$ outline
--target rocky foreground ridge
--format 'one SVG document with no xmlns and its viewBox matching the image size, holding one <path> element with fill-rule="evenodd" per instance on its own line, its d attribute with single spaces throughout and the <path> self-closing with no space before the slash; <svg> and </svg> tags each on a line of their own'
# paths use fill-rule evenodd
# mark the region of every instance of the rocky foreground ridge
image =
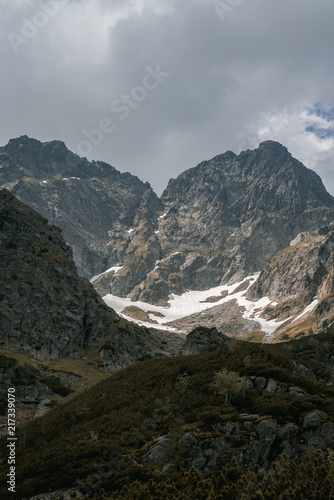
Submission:
<svg viewBox="0 0 334 500">
<path fill-rule="evenodd" d="M 132 324 L 120 318 L 111 308 L 107 307 L 89 282 L 78 274 L 72 258 L 72 251 L 62 238 L 60 228 L 48 225 L 45 219 L 6 190 L 0 190 L 0 290 L 1 311 L 0 316 L 0 339 L 2 349 L 27 354 L 42 361 L 52 358 L 78 358 L 91 351 L 95 353 L 96 365 L 102 365 L 107 371 L 112 372 L 131 363 L 143 355 L 152 355 L 167 354 L 168 345 L 162 345 L 159 333 Z M 176 343 L 179 337 L 168 333 L 165 340 L 176 338 Z"/>
<path fill-rule="evenodd" d="M 128 499 L 133 493 L 144 498 L 209 498 L 208 486 L 218 495 L 235 498 L 245 494 L 245 482 L 259 499 L 278 498 L 281 493 L 289 492 L 291 498 L 330 498 L 333 453 L 329 449 L 334 438 L 333 385 L 333 372 L 326 369 L 327 361 L 333 360 L 333 336 L 321 334 L 316 338 L 307 338 L 277 345 L 252 344 L 226 338 L 210 352 L 164 359 L 152 359 L 117 372 L 81 395 L 63 404 L 26 426 L 24 446 L 22 442 L 23 430 L 18 431 L 20 456 L 17 487 L 21 498 L 60 499 L 89 497 L 99 499 Z M 304 488 L 310 479 L 315 479 L 311 490 L 317 492 L 326 485 L 326 494 L 306 496 L 295 490 L 297 482 Z M 280 481 L 274 493 L 270 488 L 277 474 Z M 208 342 L 216 340 L 216 332 L 206 332 Z M 214 381 L 222 369 L 225 374 L 218 385 Z M 0 457 L 5 456 L 5 447 L 0 446 Z M 285 477 L 292 472 L 292 482 Z M 247 477 L 240 483 L 242 475 L 248 473 Z M 6 468 L 0 464 L 0 473 Z M 198 341 L 198 334 L 192 337 Z"/>
</svg>

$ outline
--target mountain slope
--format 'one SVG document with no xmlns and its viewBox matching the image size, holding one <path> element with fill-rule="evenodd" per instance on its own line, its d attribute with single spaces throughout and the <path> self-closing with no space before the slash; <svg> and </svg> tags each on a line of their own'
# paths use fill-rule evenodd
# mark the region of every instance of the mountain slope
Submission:
<svg viewBox="0 0 334 500">
<path fill-rule="evenodd" d="M 165 305 L 170 293 L 184 293 L 187 289 L 202 290 L 230 282 L 235 282 L 262 270 L 271 257 L 288 245 L 300 232 L 315 229 L 334 219 L 334 199 L 325 189 L 319 176 L 292 157 L 285 147 L 272 141 L 266 141 L 253 151 L 248 150 L 239 155 L 229 152 L 202 163 L 170 181 L 160 201 L 148 184 L 129 174 L 122 174 L 108 164 L 101 162 L 90 162 L 71 153 L 61 141 L 43 143 L 24 136 L 12 140 L 0 150 L 0 184 L 63 229 L 65 239 L 71 245 L 78 270 L 90 278 L 112 268 L 110 272 L 97 279 L 94 284 L 101 295 L 108 293 L 147 302 Z"/>
<path fill-rule="evenodd" d="M 163 334 L 133 325 L 122 319 L 112 309 L 107 307 L 89 282 L 77 273 L 70 248 L 63 239 L 59 228 L 48 225 L 46 220 L 29 207 L 18 200 L 6 190 L 0 190 L 0 197 L 0 299 L 1 303 L 0 320 L 0 339 L 2 349 L 29 354 L 40 360 L 63 357 L 78 358 L 85 353 L 91 353 L 91 361 L 111 372 L 130 364 L 135 360 L 146 355 L 152 356 L 167 355 L 171 352 L 166 341 L 170 339 L 177 345 L 183 340 L 174 334 L 166 334 L 165 345 L 161 344 Z"/>
<path fill-rule="evenodd" d="M 313 264 L 321 275 L 308 272 L 306 262 L 302 273 L 308 274 L 308 289 L 303 299 L 295 298 L 296 306 L 290 317 L 273 304 L 291 300 L 286 273 L 281 275 L 282 297 L 276 298 L 267 284 L 259 288 L 263 293 L 246 292 L 263 269 L 299 235 L 316 230 L 334 221 L 334 199 L 325 189 L 319 176 L 294 159 L 284 146 L 272 141 L 263 142 L 255 151 L 248 150 L 237 155 L 227 152 L 184 172 L 176 180 L 172 178 L 159 201 L 148 184 L 129 174 L 122 174 L 103 162 L 89 162 L 71 153 L 62 142 L 54 141 L 43 144 L 25 136 L 11 141 L 0 152 L 0 182 L 46 216 L 63 228 L 65 238 L 73 247 L 74 259 L 79 269 L 92 279 L 95 288 L 111 307 L 128 317 L 148 324 L 165 324 L 180 331 L 188 332 L 200 324 L 210 328 L 215 326 L 226 334 L 261 340 L 263 332 L 281 334 L 289 317 L 290 324 L 310 303 L 308 295 L 314 296 L 325 273 L 321 256 L 313 252 L 314 242 L 310 241 Z M 300 249 L 302 260 L 306 250 L 299 247 L 286 252 L 283 267 L 293 273 L 298 267 L 292 257 Z"/>
<path fill-rule="evenodd" d="M 201 475 L 216 482 L 217 497 L 229 483 L 237 483 L 242 473 L 252 470 L 253 476 L 262 468 L 261 475 L 246 484 L 261 485 L 266 469 L 275 477 L 275 467 L 271 468 L 280 453 L 286 453 L 290 459 L 307 455 L 317 449 L 327 450 L 334 437 L 333 385 L 323 361 L 315 363 L 308 357 L 322 358 L 333 351 L 333 339 L 320 336 L 317 348 L 307 342 L 265 346 L 227 340 L 216 352 L 204 352 L 199 355 L 147 361 L 118 372 L 66 404 L 61 405 L 40 419 L 29 424 L 25 430 L 25 442 L 21 439 L 24 429 L 18 432 L 17 489 L 21 499 L 35 494 L 63 489 L 55 498 L 80 492 L 96 499 L 110 498 L 103 489 L 113 498 L 208 498 L 208 483 Z M 232 377 L 238 389 L 226 385 L 231 400 L 226 404 L 225 394 L 215 384 L 215 374 L 224 369 L 226 377 Z M 324 483 L 327 471 L 312 457 L 315 467 L 313 473 L 322 474 L 320 484 Z M 180 486 L 169 495 L 154 488 L 172 483 Z M 6 439 L 0 441 L 1 458 L 7 458 Z M 243 394 L 238 385 L 239 377 L 248 382 Z M 189 472 L 194 477 L 188 490 L 184 480 Z M 203 481 L 202 494 L 193 494 L 199 482 Z M 276 498 L 280 497 L 269 493 L 263 497 L 260 492 L 254 498 Z M 3 460 L 0 472 L 7 473 L 7 462 Z M 291 467 L 295 474 L 300 470 L 296 460 Z M 281 492 L 291 487 L 282 479 Z M 231 471 L 232 464 L 234 470 L 241 469 L 235 476 Z M 239 498 L 225 493 L 224 498 Z M 304 470 L 304 483 L 309 474 Z M 282 468 L 278 468 L 278 475 L 282 475 Z M 290 498 L 304 498 L 297 495 Z M 322 472 L 316 470 L 318 464 Z"/>
<path fill-rule="evenodd" d="M 262 297 L 269 297 L 274 305 L 270 305 L 264 309 L 262 315 L 267 318 L 286 321 L 275 333 L 277 339 L 286 339 L 290 337 L 307 335 L 331 331 L 334 325 L 334 222 L 313 232 L 308 232 L 300 235 L 286 248 L 273 257 L 264 269 L 256 282 L 248 290 L 247 297 L 252 300 L 257 300 Z"/>
</svg>

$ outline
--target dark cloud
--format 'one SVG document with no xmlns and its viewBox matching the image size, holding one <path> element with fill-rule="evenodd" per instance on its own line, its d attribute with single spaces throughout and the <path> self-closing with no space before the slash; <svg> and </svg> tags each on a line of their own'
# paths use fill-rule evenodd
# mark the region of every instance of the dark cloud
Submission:
<svg viewBox="0 0 334 500">
<path fill-rule="evenodd" d="M 55 8 L 52 15 L 42 10 L 39 0 L 0 1 L 0 52 L 2 75 L 0 98 L 1 112 L 0 141 L 3 145 L 11 138 L 25 133 L 41 140 L 62 139 L 75 152 L 83 141 L 91 141 L 90 158 L 106 160 L 120 170 L 127 170 L 150 182 L 160 193 L 170 177 L 175 177 L 183 170 L 224 151 L 256 146 L 259 141 L 270 138 L 283 142 L 294 155 L 321 174 L 328 188 L 334 193 L 332 178 L 334 144 L 332 135 L 315 134 L 315 129 L 331 128 L 319 122 L 328 118 L 308 111 L 317 103 L 326 111 L 334 105 L 333 86 L 334 69 L 332 64 L 334 3 L 330 0 L 316 3 L 312 0 L 283 0 L 276 2 L 261 0 L 234 1 L 226 0 L 175 0 L 168 2 L 160 0 L 83 0 L 79 1 L 51 0 L 42 4 Z M 155 80 L 147 76 L 151 71 L 169 74 Z"/>
</svg>

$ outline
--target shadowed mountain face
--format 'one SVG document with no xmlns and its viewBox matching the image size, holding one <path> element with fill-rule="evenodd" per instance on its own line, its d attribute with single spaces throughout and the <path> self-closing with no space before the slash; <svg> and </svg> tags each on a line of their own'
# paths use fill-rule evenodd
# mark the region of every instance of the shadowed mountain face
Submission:
<svg viewBox="0 0 334 500">
<path fill-rule="evenodd" d="M 92 361 L 111 372 L 128 365 L 143 355 L 156 356 L 165 355 L 173 351 L 165 341 L 165 346 L 161 346 L 161 334 L 129 323 L 118 316 L 113 309 L 107 307 L 88 280 L 78 275 L 72 256 L 71 248 L 64 241 L 59 228 L 48 225 L 45 219 L 6 190 L 0 190 L 0 340 L 2 349 L 28 354 L 40 360 L 62 357 L 77 358 L 88 352 L 93 356 Z M 167 333 L 165 340 L 173 339 L 178 336 Z M 182 341 L 181 336 L 175 342 Z"/>
<path fill-rule="evenodd" d="M 74 258 L 79 270 L 88 277 L 118 265 L 117 274 L 114 269 L 99 278 L 93 283 L 101 295 L 111 294 L 166 306 L 169 293 L 183 294 L 187 289 L 202 290 L 230 282 L 236 282 L 263 269 L 275 254 L 286 247 L 301 232 L 314 230 L 334 220 L 334 199 L 325 189 L 319 176 L 292 157 L 285 147 L 273 141 L 265 141 L 255 151 L 247 150 L 239 155 L 229 152 L 203 162 L 170 181 L 160 200 L 156 196 L 148 184 L 129 174 L 122 174 L 103 162 L 89 162 L 68 151 L 63 143 L 56 141 L 44 144 L 26 137 L 10 141 L 0 152 L 0 183 L 63 229 L 64 237 L 73 248 Z"/>
<path fill-rule="evenodd" d="M 33 350 L 40 355 L 67 356 L 81 356 L 86 347 L 98 345 L 105 332 L 118 318 L 115 312 L 106 308 L 101 300 L 89 283 L 78 275 L 72 257 L 72 251 L 62 238 L 60 229 L 54 226 L 48 226 L 47 221 L 29 207 L 18 201 L 12 194 L 5 190 L 0 190 L 1 284 L 1 300 L 0 329 L 3 348 L 29 352 Z"/>
</svg>

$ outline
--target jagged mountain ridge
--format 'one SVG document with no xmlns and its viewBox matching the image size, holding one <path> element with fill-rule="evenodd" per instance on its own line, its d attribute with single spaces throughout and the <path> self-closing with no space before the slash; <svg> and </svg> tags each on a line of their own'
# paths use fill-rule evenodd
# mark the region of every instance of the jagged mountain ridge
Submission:
<svg viewBox="0 0 334 500">
<path fill-rule="evenodd" d="M 9 142 L 0 152 L 0 182 L 61 227 L 67 240 L 74 248 L 74 257 L 78 268 L 81 272 L 98 274 L 111 267 L 111 272 L 105 272 L 93 282 L 101 296 L 108 294 L 150 304 L 168 307 L 170 294 L 180 295 L 189 290 L 207 290 L 220 285 L 237 283 L 261 270 L 299 234 L 318 229 L 334 220 L 334 199 L 326 190 L 319 176 L 294 159 L 285 147 L 273 141 L 265 141 L 255 150 L 248 150 L 237 155 L 231 152 L 220 155 L 180 174 L 177 179 L 171 179 L 160 200 L 154 193 L 148 184 L 129 174 L 122 174 L 103 162 L 89 162 L 71 153 L 62 142 L 56 141 L 43 144 L 25 136 Z M 242 317 L 242 309 L 235 303 L 232 310 L 227 303 L 224 310 L 219 307 L 190 321 L 188 331 L 201 321 L 210 328 L 217 312 L 224 332 L 231 333 L 236 327 L 244 330 L 261 328 L 251 317 L 240 322 L 236 316 Z M 131 315 L 138 319 L 148 316 L 140 308 Z M 115 307 L 111 298 L 108 303 Z"/>
<path fill-rule="evenodd" d="M 156 253 L 160 258 L 147 277 L 131 290 L 129 284 L 129 275 L 133 263 L 125 260 L 123 269 L 111 278 L 110 292 L 122 296 L 130 295 L 131 299 L 154 303 L 164 303 L 170 293 L 183 294 L 187 289 L 202 290 L 232 281 L 239 281 L 247 276 L 262 270 L 266 263 L 279 251 L 287 246 L 302 231 L 315 229 L 334 218 L 334 199 L 325 189 L 319 176 L 292 157 L 286 148 L 275 142 L 269 141 L 261 144 L 257 150 L 244 152 L 239 155 L 228 152 L 183 173 L 176 179 L 170 181 L 161 198 L 167 214 L 158 220 L 157 240 L 155 244 Z M 101 290 L 102 295 L 108 290 L 105 286 Z"/>
<path fill-rule="evenodd" d="M 272 218 L 277 218 L 278 214 L 286 216 L 324 205 L 333 205 L 333 197 L 327 193 L 319 176 L 314 172 L 292 157 L 287 148 L 274 141 L 265 141 L 255 150 L 249 150 L 242 152 L 238 155 L 230 151 L 206 161 L 180 174 L 177 179 L 171 179 L 162 196 L 162 200 L 169 205 L 183 194 L 186 203 L 193 201 L 196 192 L 196 206 L 201 207 L 203 200 L 203 191 L 210 206 L 216 198 L 223 205 L 224 209 L 238 218 L 244 217 L 247 212 L 255 209 L 265 211 Z M 289 198 L 289 189 L 293 189 L 297 196 L 303 193 L 303 197 Z"/>
<path fill-rule="evenodd" d="M 160 202 L 148 183 L 144 183 L 130 173 L 120 173 L 113 167 L 103 162 L 90 162 L 71 152 L 62 141 L 41 142 L 24 136 L 19 138 L 10 140 L 8 144 L 0 149 L 0 186 L 9 190 L 20 199 L 48 219 L 49 223 L 61 227 L 66 241 L 72 246 L 75 262 L 80 273 L 89 278 L 109 267 L 109 262 L 114 263 L 122 260 L 124 251 L 129 243 L 126 232 L 133 224 L 134 219 L 142 204 L 149 203 L 152 210 L 160 209 Z M 113 245 L 109 246 L 111 232 L 113 236 Z"/>
</svg>

